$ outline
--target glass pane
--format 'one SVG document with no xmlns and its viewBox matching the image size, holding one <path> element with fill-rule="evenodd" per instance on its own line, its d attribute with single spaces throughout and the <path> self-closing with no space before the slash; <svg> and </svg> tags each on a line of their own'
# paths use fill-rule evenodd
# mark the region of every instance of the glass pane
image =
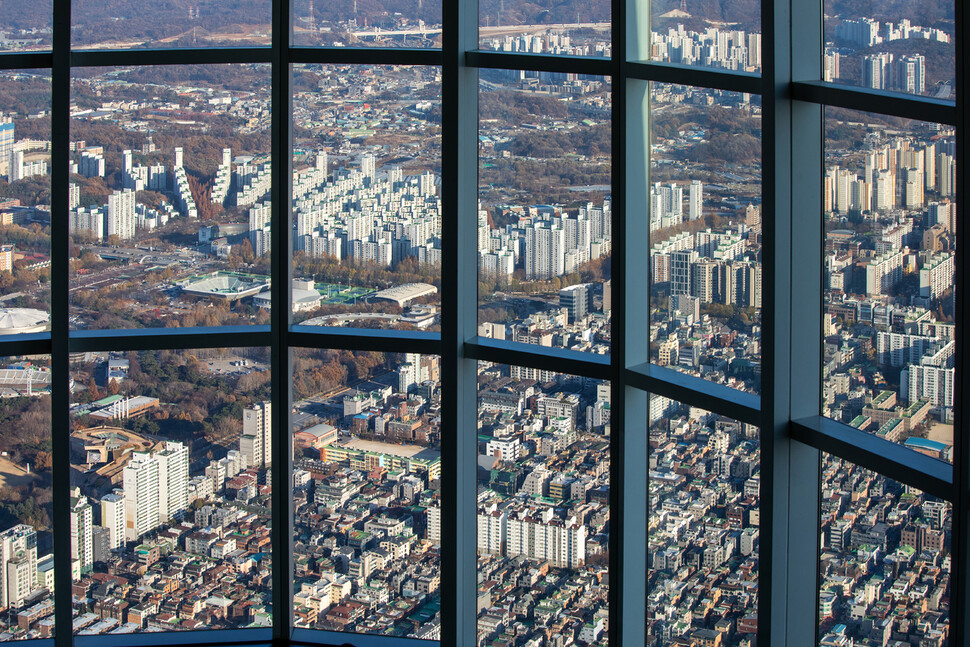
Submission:
<svg viewBox="0 0 970 647">
<path fill-rule="evenodd" d="M 824 0 L 824 26 L 825 46 L 823 58 L 823 77 L 825 81 L 887 91 L 931 96 L 942 99 L 955 100 L 954 0 L 936 0 L 909 6 L 872 0 Z"/>
<path fill-rule="evenodd" d="M 607 645 L 609 557 L 610 384 L 601 381 L 516 366 L 479 363 L 478 374 L 478 644 L 542 644 L 552 634 L 569 635 L 576 645 Z"/>
<path fill-rule="evenodd" d="M 51 203 L 50 186 L 51 124 L 50 117 L 51 101 L 50 72 L 43 70 L 0 70 L 0 157 L 0 335 L 45 331 L 49 329 L 50 315 L 50 259 Z"/>
<path fill-rule="evenodd" d="M 760 392 L 762 279 L 761 250 L 761 108 L 759 96 L 686 86 L 655 83 L 651 85 L 651 138 L 649 213 L 651 276 L 651 362 L 745 391 Z"/>
<path fill-rule="evenodd" d="M 909 644 L 914 641 L 924 645 L 946 646 L 949 638 L 949 603 L 950 597 L 952 508 L 951 504 L 830 455 L 822 454 L 819 574 L 818 633 L 819 644 L 828 647 L 840 647 L 853 644 Z"/>
<path fill-rule="evenodd" d="M 3 357 L 0 363 L 0 552 L 0 565 L 3 569 L 3 585 L 0 589 L 0 605 L 7 610 L 0 618 L 0 641 L 53 637 L 54 633 L 52 491 L 51 374 L 49 356 Z M 59 523 L 61 533 L 67 529 Z"/>
<path fill-rule="evenodd" d="M 480 86 L 478 247 L 479 251 L 479 335 L 486 337 L 604 354 L 610 351 L 611 176 L 610 171 L 611 125 L 611 96 L 608 78 L 521 71 L 481 70 Z"/>
<path fill-rule="evenodd" d="M 520 0 L 479 0 L 479 45 L 481 49 L 518 53 L 611 57 L 611 3 L 607 0 L 566 0 L 531 2 Z"/>
<path fill-rule="evenodd" d="M 822 413 L 827 416 L 934 457 L 952 461 L 954 399 L 956 202 L 955 129 L 946 126 L 831 108 L 825 108 L 825 172 L 823 180 L 823 215 L 825 236 L 823 336 L 824 340 Z"/>
<path fill-rule="evenodd" d="M 760 431 L 756 427 L 660 396 L 649 395 L 649 543 L 647 644 L 697 644 L 751 647 L 757 642 L 760 542 Z"/>
<path fill-rule="evenodd" d="M 441 171 L 441 71 L 439 67 L 303 65 L 294 67 L 293 206 L 294 229 L 293 296 L 294 322 L 311 325 L 371 328 L 438 329 L 440 321 L 441 249 L 440 175 Z"/>
<path fill-rule="evenodd" d="M 293 352 L 294 534 L 294 622 L 296 627 L 434 640 L 440 640 L 441 528 L 440 499 L 441 451 L 439 357 L 423 355 L 298 349 Z"/>
<path fill-rule="evenodd" d="M 762 55 L 760 2 L 756 0 L 733 0 L 729 2 L 708 2 L 680 0 L 638 0 L 650 4 L 651 30 L 651 60 L 722 69 L 741 72 L 760 72 Z"/>
<path fill-rule="evenodd" d="M 270 565 L 270 357 L 268 348 L 250 348 L 114 353 L 86 353 L 74 359 L 71 446 L 74 631 L 79 635 L 264 627 L 271 627 Z"/>
<path fill-rule="evenodd" d="M 77 49 L 196 48 L 255 46 L 269 46 L 271 42 L 271 0 L 193 0 L 189 2 L 137 2 L 133 0 L 72 0 L 72 46 Z"/>
<path fill-rule="evenodd" d="M 3 27 L 0 31 L 0 51 L 17 51 L 50 50 L 52 39 L 52 16 L 53 0 L 34 0 L 30 2 L 9 2 L 3 3 L 4 12 Z"/>
<path fill-rule="evenodd" d="M 219 326 L 269 322 L 270 271 L 270 65 L 155 66 L 136 68 L 75 68 L 72 82 L 71 227 L 72 232 L 71 303 L 72 326 L 77 329 Z"/>
<path fill-rule="evenodd" d="M 333 2 L 318 0 L 292 0 L 292 44 L 298 46 L 356 47 L 411 48 L 441 48 L 442 0 L 415 0 L 411 2 L 375 2 L 367 0 L 340 0 Z"/>
</svg>

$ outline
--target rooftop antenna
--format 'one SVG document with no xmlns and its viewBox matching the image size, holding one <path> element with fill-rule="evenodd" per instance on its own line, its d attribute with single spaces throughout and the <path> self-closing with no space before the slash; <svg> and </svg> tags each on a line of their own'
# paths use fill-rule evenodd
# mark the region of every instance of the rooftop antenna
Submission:
<svg viewBox="0 0 970 647">
<path fill-rule="evenodd" d="M 682 12 L 687 13 L 687 4 L 686 0 L 681 0 L 680 5 L 680 9 Z"/>
<path fill-rule="evenodd" d="M 354 15 L 356 16 L 358 12 L 357 0 L 354 0 L 353 7 L 354 5 Z"/>
<path fill-rule="evenodd" d="M 310 0 L 309 5 L 309 20 L 308 18 L 309 29 L 312 33 L 316 31 L 315 26 L 314 7 L 313 4 L 313 0 Z"/>
</svg>

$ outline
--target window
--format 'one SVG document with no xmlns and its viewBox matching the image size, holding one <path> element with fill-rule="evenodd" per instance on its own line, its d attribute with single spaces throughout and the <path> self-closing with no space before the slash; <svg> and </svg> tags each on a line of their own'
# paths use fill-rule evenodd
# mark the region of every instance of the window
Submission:
<svg viewBox="0 0 970 647">
<path fill-rule="evenodd" d="M 0 641 L 34 639 L 61 646 L 243 643 L 392 645 L 421 644 L 701 644 L 712 647 L 906 642 L 933 647 L 966 642 L 969 457 L 965 335 L 965 251 L 959 212 L 966 185 L 966 11 L 953 2 L 607 0 L 527 3 L 516 0 L 245 0 L 142 4 L 122 0 L 57 0 L 7 8 L 0 43 Z"/>
</svg>

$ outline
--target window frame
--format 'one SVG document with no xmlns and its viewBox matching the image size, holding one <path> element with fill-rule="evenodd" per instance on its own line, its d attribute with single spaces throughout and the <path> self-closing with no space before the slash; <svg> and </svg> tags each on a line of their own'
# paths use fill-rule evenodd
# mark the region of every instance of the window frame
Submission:
<svg viewBox="0 0 970 647">
<path fill-rule="evenodd" d="M 610 643 L 643 645 L 646 637 L 647 501 L 647 392 L 656 393 L 761 427 L 762 518 L 758 645 L 805 647 L 816 643 L 819 518 L 803 511 L 818 509 L 820 452 L 828 452 L 954 503 L 953 564 L 950 605 L 951 645 L 967 641 L 970 496 L 969 407 L 956 406 L 952 467 L 820 416 L 822 287 L 821 179 L 824 172 L 823 105 L 951 124 L 957 128 L 957 201 L 963 201 L 967 184 L 966 123 L 970 123 L 964 41 L 970 30 L 965 3 L 955 1 L 955 103 L 822 83 L 822 1 L 768 0 L 762 3 L 762 74 L 735 73 L 649 61 L 650 0 L 612 0 L 612 58 L 583 58 L 479 51 L 477 0 L 444 0 L 442 50 L 289 47 L 291 0 L 272 0 L 272 46 L 212 49 L 134 50 L 123 52 L 125 65 L 268 63 L 271 67 L 273 309 L 270 326 L 71 332 L 69 327 L 68 188 L 71 68 L 118 64 L 119 51 L 70 50 L 72 0 L 54 0 L 52 51 L 0 53 L 0 69 L 50 69 L 52 81 L 52 140 L 51 331 L 0 338 L 0 355 L 51 354 L 54 460 L 54 519 L 63 529 L 69 524 L 69 354 L 74 352 L 265 346 L 272 350 L 273 455 L 286 458 L 272 472 L 273 629 L 86 637 L 73 637 L 69 532 L 54 534 L 56 638 L 34 642 L 66 647 L 227 643 L 411 645 L 413 640 L 292 628 L 291 518 L 290 349 L 295 347 L 408 352 L 441 355 L 443 384 L 453 392 L 442 401 L 443 433 L 442 524 L 447 541 L 442 544 L 442 644 L 475 644 L 476 629 L 475 434 L 477 360 L 522 365 L 610 380 L 614 405 L 611 438 Z M 290 324 L 290 270 L 290 65 L 297 63 L 335 63 L 433 65 L 442 67 L 442 324 L 440 333 L 315 328 Z M 614 301 L 611 356 L 598 356 L 477 338 L 478 68 L 562 71 L 609 76 L 612 81 L 612 181 L 614 242 L 612 256 Z M 649 82 L 665 82 L 761 94 L 763 115 L 763 187 L 764 235 L 762 393 L 758 397 L 650 364 L 646 336 L 641 333 L 649 301 L 639 280 L 649 270 L 646 189 L 642 179 L 649 176 Z M 964 331 L 970 321 L 970 300 L 963 298 L 970 274 L 965 236 L 958 236 L 956 266 L 956 391 L 960 404 L 970 403 L 970 383 L 962 374 L 970 359 Z M 817 299 L 791 298 L 797 294 L 819 295 Z"/>
</svg>

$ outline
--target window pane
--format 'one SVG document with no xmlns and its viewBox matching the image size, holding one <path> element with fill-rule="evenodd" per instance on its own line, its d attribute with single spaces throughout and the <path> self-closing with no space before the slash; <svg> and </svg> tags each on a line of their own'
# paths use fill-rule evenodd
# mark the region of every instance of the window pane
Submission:
<svg viewBox="0 0 970 647">
<path fill-rule="evenodd" d="M 271 0 L 194 0 L 190 2 L 138 2 L 134 0 L 72 0 L 72 46 L 77 49 L 196 48 L 255 46 L 269 46 L 271 42 Z"/>
<path fill-rule="evenodd" d="M 956 203 L 955 198 L 955 131 L 951 127 L 826 107 L 825 120 L 824 230 L 825 234 L 823 331 L 824 341 L 822 413 L 828 416 L 934 457 L 952 460 L 954 396 Z"/>
<path fill-rule="evenodd" d="M 71 451 L 72 473 L 72 568 L 75 634 L 81 635 L 259 627 L 271 627 L 270 568 L 270 357 L 268 348 L 245 348 L 117 353 L 85 353 L 73 367 Z"/>
<path fill-rule="evenodd" d="M 441 48 L 442 0 L 416 0 L 412 2 L 376 2 L 368 0 L 339 0 L 330 2 L 319 0 L 292 0 L 292 44 L 299 46 L 356 47 L 414 48 Z"/>
<path fill-rule="evenodd" d="M 51 205 L 50 184 L 51 126 L 50 115 L 51 103 L 50 72 L 45 70 L 0 70 L 0 187 L 0 335 L 43 331 L 49 329 L 50 313 L 50 257 Z"/>
<path fill-rule="evenodd" d="M 268 323 L 270 272 L 270 65 L 211 65 L 207 66 L 155 66 L 136 68 L 75 68 L 72 82 L 71 227 L 72 231 L 71 300 L 72 326 L 78 329 L 185 327 Z"/>
<path fill-rule="evenodd" d="M 481 70 L 480 88 L 478 245 L 479 251 L 479 335 L 486 337 L 599 353 L 609 353 L 611 295 L 610 260 L 612 236 L 610 198 L 611 99 L 609 80 L 603 77 L 523 71 Z"/>
<path fill-rule="evenodd" d="M 649 216 L 651 269 L 651 361 L 745 391 L 760 392 L 762 279 L 761 250 L 761 108 L 759 96 L 693 87 L 655 83 L 651 85 L 650 127 L 652 136 L 650 166 Z"/>
<path fill-rule="evenodd" d="M 35 0 L 27 3 L 10 3 L 5 5 L 4 27 L 0 32 L 0 51 L 17 51 L 50 50 L 52 39 L 52 14 L 53 0 Z"/>
<path fill-rule="evenodd" d="M 736 0 L 729 2 L 708 2 L 680 0 L 638 0 L 644 4 L 649 3 L 651 22 L 651 60 L 745 72 L 760 72 L 762 55 L 760 2 L 756 0 Z"/>
<path fill-rule="evenodd" d="M 7 609 L 0 621 L 0 641 L 50 637 L 54 635 L 52 492 L 51 372 L 49 356 L 3 357 L 0 366 L 0 505 L 0 547 L 2 551 L 3 585 L 0 595 L 0 605 Z M 59 532 L 67 531 L 65 525 L 58 521 Z"/>
<path fill-rule="evenodd" d="M 611 53 L 611 3 L 607 0 L 571 0 L 528 2 L 521 0 L 479 0 L 479 44 L 481 49 L 523 53 L 609 57 Z"/>
<path fill-rule="evenodd" d="M 478 363 L 478 641 L 485 644 L 507 644 L 517 641 L 542 643 L 552 633 L 571 637 L 576 645 L 603 645 L 607 643 L 609 564 L 610 385 L 605 382 L 516 366 Z"/>
<path fill-rule="evenodd" d="M 825 47 L 823 59 L 823 80 L 879 90 L 931 96 L 942 99 L 954 100 L 955 84 L 954 5 L 953 0 L 936 0 L 911 6 L 874 0 L 824 0 L 824 25 Z"/>
<path fill-rule="evenodd" d="M 302 65 L 294 68 L 293 204 L 295 225 L 293 302 L 294 322 L 312 325 L 370 328 L 437 329 L 440 323 L 441 237 L 440 171 L 441 70 L 437 67 Z"/>
<path fill-rule="evenodd" d="M 647 644 L 714 644 L 750 647 L 757 641 L 760 544 L 760 435 L 759 428 L 654 394 L 649 396 L 649 547 Z"/>
<path fill-rule="evenodd" d="M 298 349 L 293 352 L 294 534 L 294 621 L 296 627 L 434 640 L 440 640 L 441 449 L 439 357 L 423 355 Z"/>
<path fill-rule="evenodd" d="M 830 455 L 822 454 L 819 575 L 818 632 L 819 645 L 838 647 L 854 644 L 885 644 L 889 641 L 907 643 L 915 641 L 925 645 L 946 645 L 949 638 L 949 617 L 952 505 L 946 502 Z"/>
</svg>

